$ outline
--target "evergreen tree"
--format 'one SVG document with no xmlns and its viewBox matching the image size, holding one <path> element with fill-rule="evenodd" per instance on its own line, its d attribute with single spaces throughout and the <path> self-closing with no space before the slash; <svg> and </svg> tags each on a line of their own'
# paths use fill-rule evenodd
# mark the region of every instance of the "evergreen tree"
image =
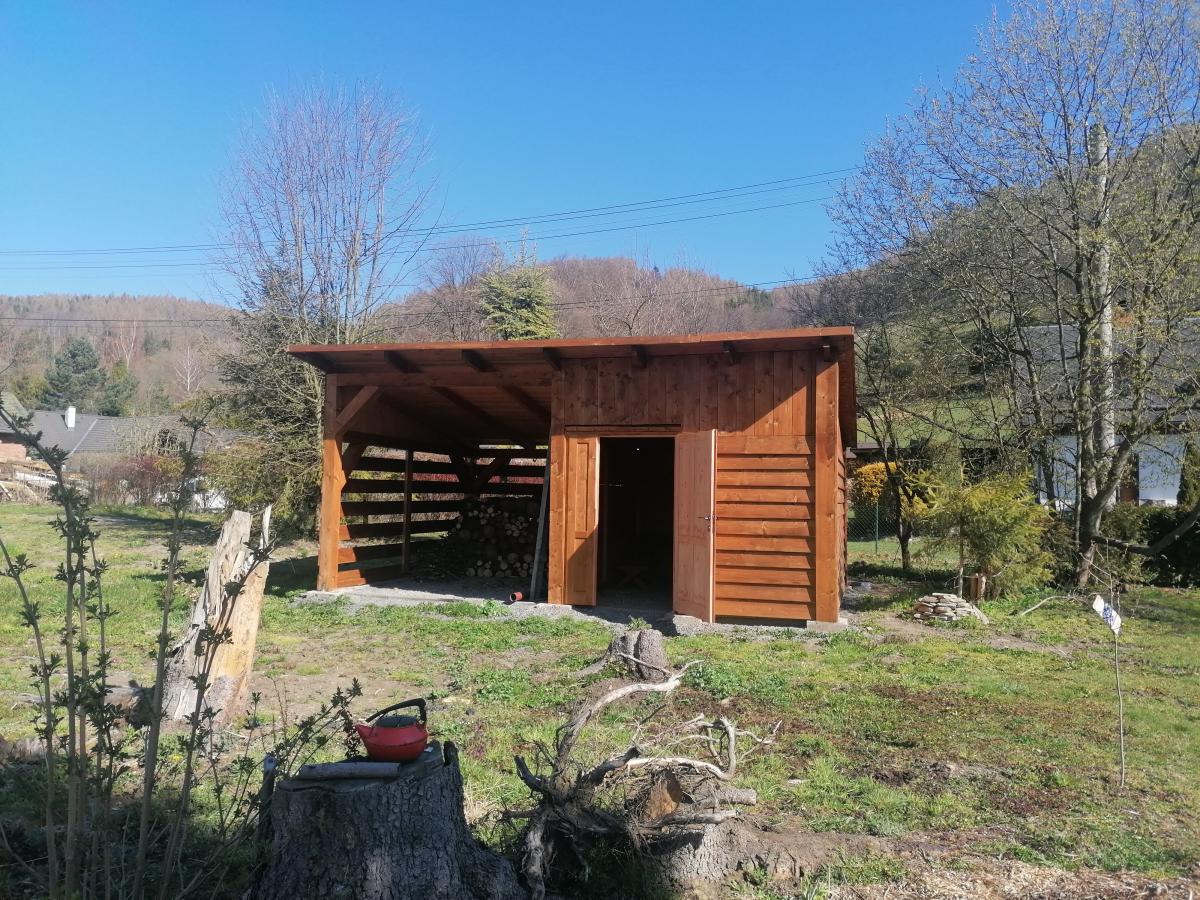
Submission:
<svg viewBox="0 0 1200 900">
<path fill-rule="evenodd" d="M 523 251 L 512 266 L 495 270 L 481 277 L 476 288 L 481 314 L 488 329 L 500 340 L 530 340 L 554 338 L 557 334 L 553 308 L 554 293 L 549 273 L 545 268 L 537 265 Z"/>
<path fill-rule="evenodd" d="M 108 416 L 126 416 L 132 413 L 138 382 L 123 361 L 118 361 L 109 372 L 102 389 L 98 394 L 97 405 L 97 413 Z"/>
<path fill-rule="evenodd" d="M 36 399 L 36 403 L 40 408 L 58 410 L 72 405 L 83 411 L 95 411 L 97 399 L 105 384 L 105 375 L 95 350 L 89 342 L 83 338 L 71 337 L 55 356 Z"/>
<path fill-rule="evenodd" d="M 1182 464 L 1177 502 L 1180 507 L 1190 509 L 1200 503 L 1200 444 L 1193 440 L 1188 440 L 1186 444 Z"/>
</svg>

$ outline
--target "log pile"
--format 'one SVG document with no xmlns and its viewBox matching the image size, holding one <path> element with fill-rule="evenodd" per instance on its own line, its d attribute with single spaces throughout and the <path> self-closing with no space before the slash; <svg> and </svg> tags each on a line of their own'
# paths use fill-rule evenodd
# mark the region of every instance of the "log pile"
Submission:
<svg viewBox="0 0 1200 900">
<path fill-rule="evenodd" d="M 493 497 L 468 502 L 450 539 L 455 549 L 455 557 L 463 568 L 461 573 L 469 577 L 529 577 L 533 562 L 537 528 L 537 502 L 532 500 Z"/>
</svg>

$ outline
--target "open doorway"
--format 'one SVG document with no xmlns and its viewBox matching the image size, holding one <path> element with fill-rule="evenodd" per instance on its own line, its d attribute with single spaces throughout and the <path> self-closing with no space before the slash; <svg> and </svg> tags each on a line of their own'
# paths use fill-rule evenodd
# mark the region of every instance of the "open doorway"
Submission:
<svg viewBox="0 0 1200 900">
<path fill-rule="evenodd" d="M 660 606 L 669 610 L 672 603 L 672 586 L 674 507 L 674 439 L 669 438 L 602 438 L 600 442 L 600 472 L 598 601 L 607 604 Z"/>
</svg>

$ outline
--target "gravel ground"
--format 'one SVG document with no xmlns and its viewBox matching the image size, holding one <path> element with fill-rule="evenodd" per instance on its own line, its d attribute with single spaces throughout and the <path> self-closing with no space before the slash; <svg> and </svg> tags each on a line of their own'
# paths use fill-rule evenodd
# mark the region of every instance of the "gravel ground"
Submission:
<svg viewBox="0 0 1200 900">
<path fill-rule="evenodd" d="M 490 600 L 504 602 L 510 615 L 516 617 L 539 616 L 601 622 L 615 631 L 622 631 L 635 617 L 644 620 L 668 636 L 707 634 L 726 634 L 752 640 L 770 640 L 782 637 L 810 637 L 816 632 L 838 630 L 843 626 L 831 628 L 716 623 L 709 624 L 690 616 L 674 615 L 664 601 L 642 592 L 618 592 L 609 601 L 593 607 L 574 607 L 522 601 L 506 603 L 510 593 L 527 589 L 529 583 L 512 579 L 465 579 L 433 582 L 407 579 L 344 589 L 336 592 L 311 591 L 295 599 L 295 603 L 321 603 L 344 597 L 351 613 L 366 606 L 417 606 L 440 602 L 465 602 L 482 604 Z"/>
</svg>

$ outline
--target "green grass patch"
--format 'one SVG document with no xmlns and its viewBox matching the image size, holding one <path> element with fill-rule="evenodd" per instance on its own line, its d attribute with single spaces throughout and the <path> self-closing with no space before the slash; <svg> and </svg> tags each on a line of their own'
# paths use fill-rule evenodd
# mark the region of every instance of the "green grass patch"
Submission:
<svg viewBox="0 0 1200 900">
<path fill-rule="evenodd" d="M 1126 702 L 1128 778 L 1124 791 L 1117 787 L 1112 635 L 1088 607 L 1076 601 L 1052 600 L 1027 616 L 1016 616 L 1045 593 L 984 604 L 992 624 L 887 633 L 888 618 L 907 611 L 914 596 L 929 587 L 880 563 L 859 562 L 855 576 L 895 584 L 892 593 L 863 601 L 871 631 L 749 640 L 752 632 L 667 638 L 672 661 L 701 660 L 672 699 L 674 716 L 727 715 L 758 735 L 781 722 L 775 745 L 742 760 L 736 782 L 760 792 L 755 815 L 777 826 L 890 836 L 973 828 L 994 829 L 1007 838 L 975 849 L 1040 864 L 1178 874 L 1200 859 L 1196 814 L 1200 801 L 1200 591 L 1137 589 L 1123 598 L 1122 662 Z M 526 803 L 529 792 L 514 775 L 512 757 L 547 742 L 587 689 L 572 674 L 602 654 L 612 633 L 599 622 L 535 616 L 519 619 L 500 603 L 431 603 L 416 607 L 364 607 L 353 613 L 345 599 L 299 604 L 290 601 L 314 582 L 310 556 L 303 546 L 273 566 L 259 636 L 255 679 L 271 714 L 308 712 L 338 685 L 361 680 L 360 716 L 416 693 L 431 698 L 432 733 L 459 746 L 471 802 L 488 811 Z M 148 684 L 161 592 L 167 521 L 154 510 L 102 510 L 100 550 L 111 562 L 105 592 L 117 613 L 109 622 L 115 670 Z M 14 587 L 0 581 L 0 735 L 11 740 L 32 734 L 31 711 L 17 701 L 28 692 L 29 630 L 20 623 Z M 27 552 L 38 567 L 29 574 L 30 589 L 52 621 L 62 612 L 54 572 L 59 556 L 48 507 L 0 506 L 0 532 L 13 552 Z M 613 710 L 590 725 L 580 745 L 581 759 L 599 759 L 623 749 L 637 720 L 655 708 L 653 698 Z M 856 884 L 899 877 L 896 860 L 886 856 L 843 860 L 822 875 L 822 885 Z M 186 569 L 201 574 L 218 522 L 197 516 L 187 523 Z M 187 584 L 171 622 L 180 628 L 196 587 Z M 920 574 L 934 584 L 942 574 L 935 569 Z"/>
</svg>

